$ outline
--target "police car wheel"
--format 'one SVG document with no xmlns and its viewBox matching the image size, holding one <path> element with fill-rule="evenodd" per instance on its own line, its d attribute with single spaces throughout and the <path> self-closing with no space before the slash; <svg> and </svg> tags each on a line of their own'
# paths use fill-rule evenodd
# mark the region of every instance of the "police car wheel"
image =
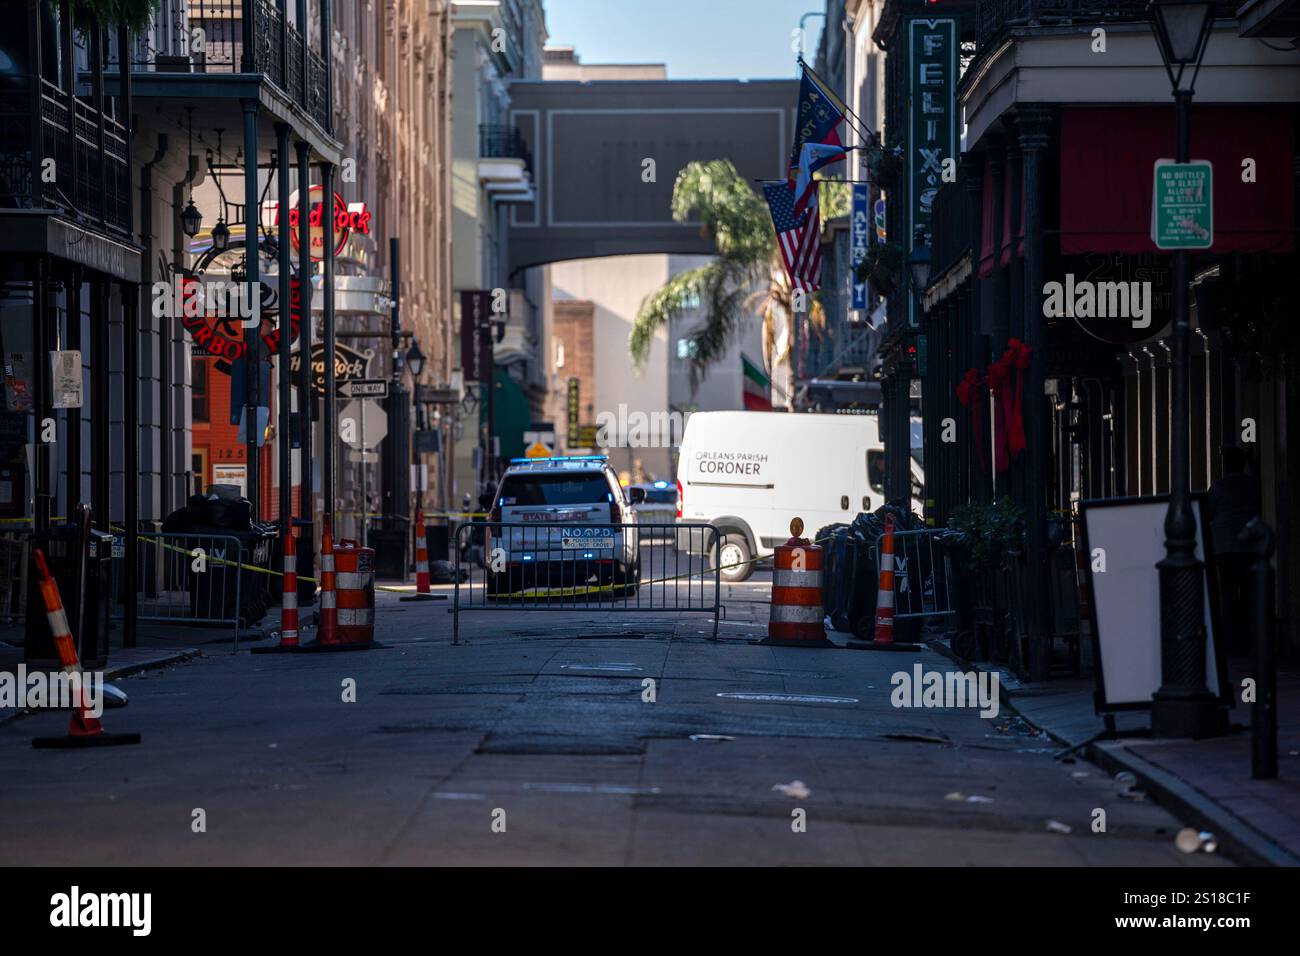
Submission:
<svg viewBox="0 0 1300 956">
<path fill-rule="evenodd" d="M 718 558 L 721 566 L 720 577 L 729 582 L 740 582 L 749 578 L 753 570 L 752 557 L 746 537 L 739 534 L 726 534 L 719 545 Z"/>
</svg>

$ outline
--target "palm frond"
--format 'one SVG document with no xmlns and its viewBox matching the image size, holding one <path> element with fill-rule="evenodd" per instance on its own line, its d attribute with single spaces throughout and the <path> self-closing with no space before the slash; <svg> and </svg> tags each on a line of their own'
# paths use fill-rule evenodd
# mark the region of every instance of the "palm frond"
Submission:
<svg viewBox="0 0 1300 956">
<path fill-rule="evenodd" d="M 705 235 L 713 240 L 719 255 L 752 265 L 767 262 L 773 253 L 775 238 L 766 204 L 754 191 L 729 160 L 714 160 L 705 162 L 690 162 L 681 170 L 675 183 L 672 201 L 672 214 L 675 221 L 685 222 L 698 217 Z"/>
<path fill-rule="evenodd" d="M 703 304 L 710 276 L 722 268 L 720 259 L 672 276 L 662 287 L 644 299 L 633 321 L 629 341 L 629 352 L 636 366 L 641 368 L 648 358 L 653 339 L 657 330 L 668 326 L 672 318 L 693 307 L 697 301 Z"/>
<path fill-rule="evenodd" d="M 709 276 L 702 305 L 707 304 L 709 320 L 694 337 L 695 347 L 691 357 L 691 376 L 693 384 L 699 383 L 708 366 L 724 358 L 730 343 L 744 327 L 746 320 L 757 317 L 742 306 L 749 293 L 744 271 L 725 268 L 726 260 L 718 260 L 724 266 Z"/>
</svg>

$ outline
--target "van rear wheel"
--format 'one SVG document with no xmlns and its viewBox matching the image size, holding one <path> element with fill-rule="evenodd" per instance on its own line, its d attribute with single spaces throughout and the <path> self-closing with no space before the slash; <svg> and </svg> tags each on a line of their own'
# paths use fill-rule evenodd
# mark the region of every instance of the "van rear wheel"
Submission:
<svg viewBox="0 0 1300 956">
<path fill-rule="evenodd" d="M 753 569 L 752 554 L 747 540 L 743 534 L 730 533 L 722 536 L 717 555 L 721 568 L 720 575 L 723 580 L 732 583 L 744 581 L 751 576 Z"/>
</svg>

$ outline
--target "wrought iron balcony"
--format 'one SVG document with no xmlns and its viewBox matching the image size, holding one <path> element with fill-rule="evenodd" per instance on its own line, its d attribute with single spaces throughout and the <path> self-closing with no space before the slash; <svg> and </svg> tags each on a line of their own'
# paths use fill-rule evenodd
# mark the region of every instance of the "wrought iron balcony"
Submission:
<svg viewBox="0 0 1300 956">
<path fill-rule="evenodd" d="M 511 158 L 523 160 L 526 169 L 531 172 L 531 152 L 516 127 L 502 124 L 480 124 L 479 129 L 479 157 L 487 159 L 502 158 Z"/>
<path fill-rule="evenodd" d="M 0 95 L 0 208 L 50 208 L 120 235 L 126 236 L 130 198 L 130 176 L 124 127 L 78 99 L 70 117 L 69 95 L 44 79 L 39 79 L 39 115 L 34 115 L 31 88 L 7 87 Z"/>
<path fill-rule="evenodd" d="M 978 4 L 978 45 L 981 50 L 1007 30 L 1019 27 L 1054 26 L 1144 21 L 1149 19 L 1148 0 L 981 0 Z M 1220 2 L 1215 16 L 1231 18 L 1235 15 L 1233 4 Z"/>
<path fill-rule="evenodd" d="M 259 73 L 286 93 L 323 127 L 328 129 L 325 62 L 293 23 L 286 23 L 275 0 L 162 0 L 154 11 L 150 26 L 137 37 L 130 53 L 133 72 L 220 74 Z"/>
</svg>

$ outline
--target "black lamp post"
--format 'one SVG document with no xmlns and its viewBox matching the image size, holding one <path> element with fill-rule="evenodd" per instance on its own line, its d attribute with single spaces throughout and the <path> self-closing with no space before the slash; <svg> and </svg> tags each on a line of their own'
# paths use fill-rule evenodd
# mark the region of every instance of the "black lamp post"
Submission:
<svg viewBox="0 0 1300 956">
<path fill-rule="evenodd" d="M 1206 635 L 1203 609 L 1204 567 L 1195 552 L 1196 522 L 1190 497 L 1189 396 L 1189 302 L 1190 254 L 1186 249 L 1173 252 L 1173 324 L 1168 336 L 1172 355 L 1171 398 L 1170 500 L 1164 524 L 1166 555 L 1158 564 L 1161 636 L 1162 683 L 1152 702 L 1152 731 L 1159 737 L 1196 737 L 1215 732 L 1224 718 L 1206 684 Z M 1152 27 L 1169 78 L 1176 107 L 1177 123 L 1176 163 L 1190 161 L 1190 111 L 1195 82 L 1214 20 L 1212 0 L 1151 0 Z"/>
</svg>

